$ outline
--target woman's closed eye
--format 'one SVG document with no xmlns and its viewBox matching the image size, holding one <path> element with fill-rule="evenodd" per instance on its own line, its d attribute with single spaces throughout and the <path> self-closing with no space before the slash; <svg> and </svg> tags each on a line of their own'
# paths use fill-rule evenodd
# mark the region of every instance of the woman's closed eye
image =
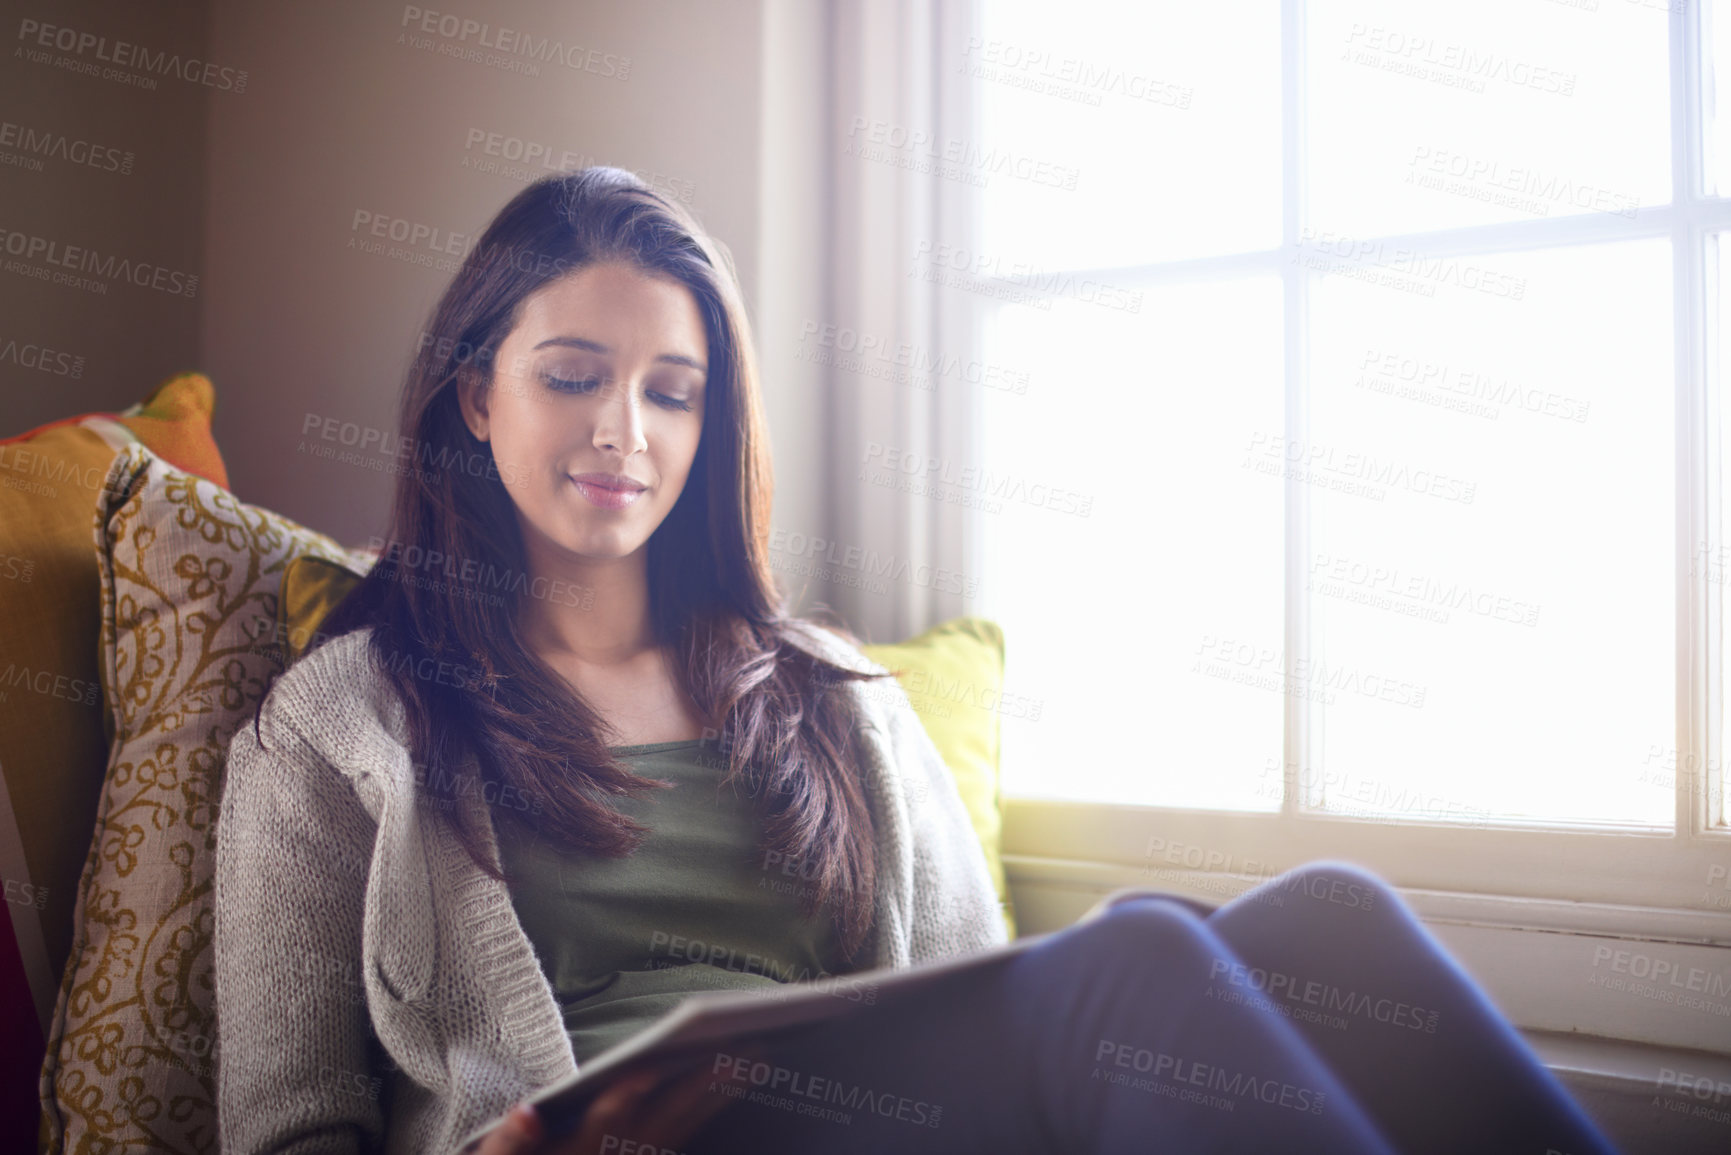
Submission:
<svg viewBox="0 0 1731 1155">
<path fill-rule="evenodd" d="M 600 377 L 569 378 L 546 372 L 542 377 L 548 387 L 558 392 L 576 394 L 586 394 L 594 392 L 604 383 Z M 693 408 L 690 402 L 681 400 L 650 390 L 645 395 L 664 408 L 681 411 L 689 411 Z"/>
<path fill-rule="evenodd" d="M 603 383 L 601 378 L 592 376 L 584 378 L 570 378 L 551 373 L 545 373 L 541 376 L 548 387 L 558 392 L 575 393 L 586 393 L 593 392 Z"/>
</svg>

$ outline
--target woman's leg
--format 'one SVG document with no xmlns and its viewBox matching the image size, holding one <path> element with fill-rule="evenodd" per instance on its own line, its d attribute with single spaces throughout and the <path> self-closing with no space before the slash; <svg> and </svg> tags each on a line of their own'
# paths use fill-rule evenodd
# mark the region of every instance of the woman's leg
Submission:
<svg viewBox="0 0 1731 1155">
<path fill-rule="evenodd" d="M 1048 937 L 1013 959 L 956 973 L 910 1002 L 887 1004 L 844 1023 L 774 1041 L 762 1068 L 726 1051 L 716 1056 L 719 1092 L 749 1095 L 686 1149 L 693 1154 L 746 1149 L 766 1152 L 1089 1152 L 1259 1150 L 1604 1153 L 1612 1149 L 1480 991 L 1383 883 L 1351 867 L 1321 864 L 1287 874 L 1207 916 L 1158 897 L 1135 897 L 1094 920 Z"/>
<path fill-rule="evenodd" d="M 909 1000 L 888 1000 L 842 1022 L 765 1041 L 761 1060 L 724 1049 L 711 1056 L 715 1091 L 737 1101 L 684 1149 L 691 1155 L 737 1151 L 934 1154 L 1045 1152 L 1059 1154 L 1230 1151 L 1383 1155 L 1392 1150 L 1327 1066 L 1317 1061 L 1289 1020 L 1253 1004 L 1208 999 L 1209 971 L 1232 950 L 1195 912 L 1172 902 L 1141 898 L 1097 919 L 1047 937 L 1015 957 L 956 972 Z"/>
<path fill-rule="evenodd" d="M 1510 1151 L 1598 1155 L 1614 1150 L 1509 1023 L 1389 886 L 1365 871 L 1343 864 L 1317 862 L 1270 881 L 1221 908 L 1207 920 L 1239 962 L 1217 959 L 1210 966 L 1209 999 L 1255 1004 L 1287 1016 L 1401 1152 Z"/>
</svg>

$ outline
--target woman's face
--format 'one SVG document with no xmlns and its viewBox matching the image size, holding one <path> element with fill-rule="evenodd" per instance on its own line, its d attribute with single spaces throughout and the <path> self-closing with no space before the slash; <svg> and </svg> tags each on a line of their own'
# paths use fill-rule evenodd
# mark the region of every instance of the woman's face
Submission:
<svg viewBox="0 0 1731 1155">
<path fill-rule="evenodd" d="M 523 299 L 518 323 L 499 347 L 487 388 L 458 387 L 464 420 L 477 438 L 489 442 L 504 485 L 512 498 L 530 558 L 598 561 L 628 557 L 643 547 L 680 497 L 698 448 L 703 422 L 707 340 L 697 301 L 684 285 L 619 264 L 596 264 L 554 280 Z"/>
</svg>

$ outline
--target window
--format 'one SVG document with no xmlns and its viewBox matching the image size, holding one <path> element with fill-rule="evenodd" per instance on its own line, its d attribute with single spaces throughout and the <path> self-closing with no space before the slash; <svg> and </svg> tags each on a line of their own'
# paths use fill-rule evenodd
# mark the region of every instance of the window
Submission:
<svg viewBox="0 0 1731 1155">
<path fill-rule="evenodd" d="M 1722 781 L 1722 593 L 1731 558 L 1717 338 L 1725 326 L 1718 245 L 1731 220 L 1731 117 L 1712 79 L 1731 42 L 1710 10 L 1658 0 L 1535 0 L 1437 4 L 1344 0 L 1094 8 L 986 0 L 965 50 L 939 70 L 967 89 L 982 151 L 1018 158 L 977 188 L 978 245 L 922 253 L 929 279 L 976 318 L 981 361 L 1026 373 L 1026 391 L 977 391 L 982 497 L 971 512 L 983 613 L 1004 623 L 1010 646 L 1005 734 L 1006 852 L 1080 886 L 1220 875 L 1240 885 L 1314 857 L 1350 857 L 1409 889 L 1488 899 L 1476 907 L 1437 897 L 1465 925 L 1499 902 L 1511 923 L 1708 944 L 1729 942 L 1731 834 Z M 1718 1001 L 1731 1017 L 1731 967 L 1713 961 Z"/>
</svg>

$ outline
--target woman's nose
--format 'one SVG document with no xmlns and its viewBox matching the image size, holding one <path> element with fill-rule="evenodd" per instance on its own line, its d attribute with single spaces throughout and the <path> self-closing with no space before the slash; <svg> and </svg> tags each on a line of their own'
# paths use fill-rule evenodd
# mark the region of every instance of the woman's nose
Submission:
<svg viewBox="0 0 1731 1155">
<path fill-rule="evenodd" d="M 634 390 L 626 382 L 610 382 L 602 388 L 594 440 L 596 446 L 629 455 L 647 447 L 643 432 L 641 408 Z"/>
</svg>

